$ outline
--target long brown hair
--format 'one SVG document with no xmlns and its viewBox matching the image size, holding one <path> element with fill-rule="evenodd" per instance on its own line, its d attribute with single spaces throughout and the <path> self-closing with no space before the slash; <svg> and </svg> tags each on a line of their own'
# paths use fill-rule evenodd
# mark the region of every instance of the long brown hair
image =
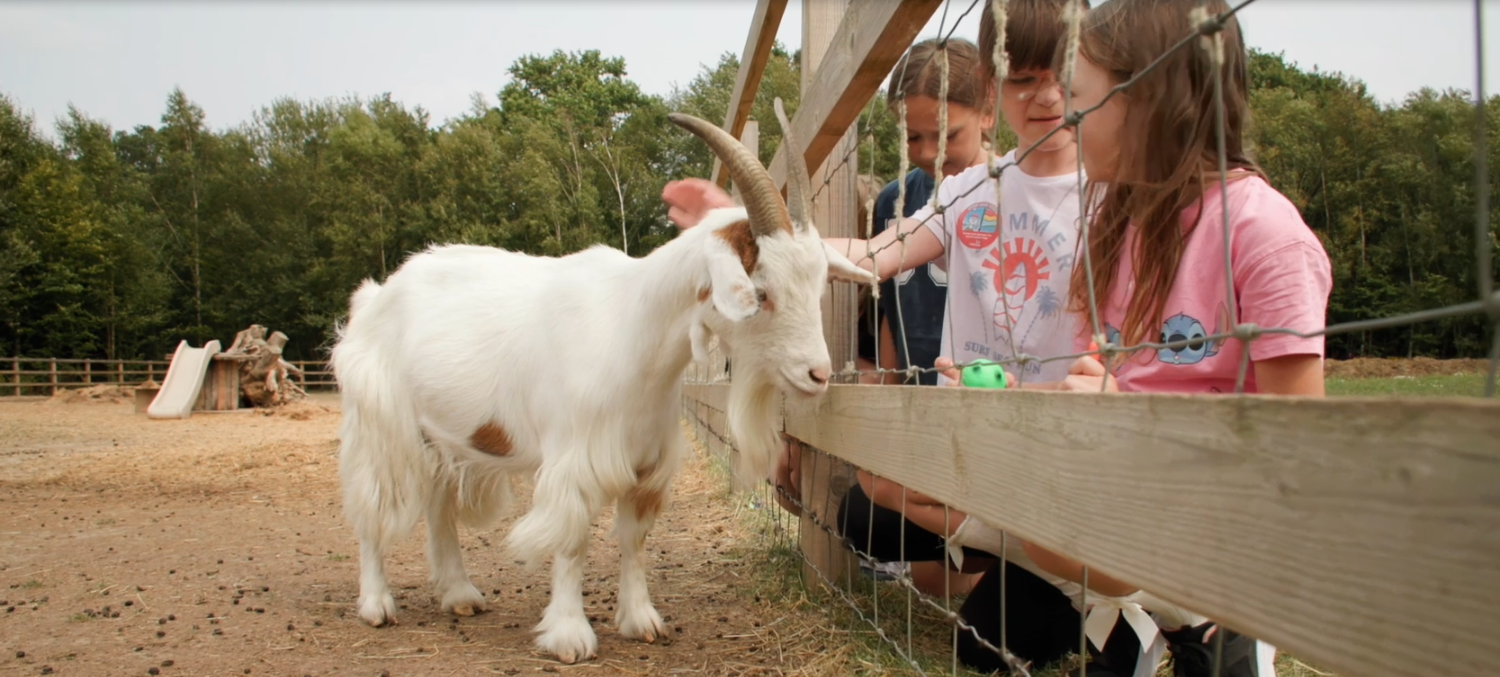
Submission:
<svg viewBox="0 0 1500 677">
<path fill-rule="evenodd" d="M 942 73 L 939 52 L 946 48 L 949 68 L 947 102 L 982 111 L 988 107 L 985 103 L 985 82 L 978 76 L 979 50 L 972 42 L 961 38 L 949 38 L 944 46 L 942 39 L 933 38 L 911 46 L 892 70 L 892 82 L 887 94 L 887 105 L 894 112 L 902 99 L 909 97 L 924 97 L 941 101 Z"/>
<path fill-rule="evenodd" d="M 1159 327 L 1189 234 L 1203 218 L 1200 200 L 1210 182 L 1217 182 L 1218 154 L 1213 65 L 1197 39 L 1172 54 L 1124 92 L 1125 118 L 1119 134 L 1118 167 L 1106 185 L 1090 179 L 1089 196 L 1096 207 L 1086 245 L 1091 252 L 1094 296 L 1103 304 L 1116 283 L 1122 257 L 1130 255 L 1134 266 L 1134 286 L 1120 331 L 1123 345 L 1136 345 Z M 1189 16 L 1201 0 L 1112 0 L 1089 12 L 1081 29 L 1080 55 L 1109 73 L 1116 84 L 1132 78 L 1196 29 Z M 1226 170 L 1264 175 L 1248 154 L 1243 137 L 1249 116 L 1245 49 L 1238 23 L 1232 16 L 1223 23 L 1223 92 Z M 1076 312 L 1088 312 L 1088 267 L 1077 266 L 1072 275 L 1068 306 Z M 1230 8 L 1224 0 L 1207 0 L 1203 5 L 1209 16 L 1223 15 Z M 1188 227 L 1183 227 L 1182 214 L 1197 202 L 1197 211 Z M 1135 225 L 1135 243 L 1127 242 L 1127 226 Z"/>
</svg>

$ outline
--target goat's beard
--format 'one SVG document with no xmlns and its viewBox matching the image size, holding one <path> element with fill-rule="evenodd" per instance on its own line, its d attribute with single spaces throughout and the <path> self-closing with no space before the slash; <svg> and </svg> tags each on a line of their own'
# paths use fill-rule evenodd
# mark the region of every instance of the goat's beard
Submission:
<svg viewBox="0 0 1500 677">
<path fill-rule="evenodd" d="M 729 427 L 739 452 L 734 459 L 734 485 L 737 490 L 749 490 L 770 478 L 773 463 L 779 451 L 779 438 L 776 424 L 780 401 L 779 392 L 773 379 L 758 370 L 745 370 L 750 373 L 735 373 L 728 393 L 728 411 Z"/>
</svg>

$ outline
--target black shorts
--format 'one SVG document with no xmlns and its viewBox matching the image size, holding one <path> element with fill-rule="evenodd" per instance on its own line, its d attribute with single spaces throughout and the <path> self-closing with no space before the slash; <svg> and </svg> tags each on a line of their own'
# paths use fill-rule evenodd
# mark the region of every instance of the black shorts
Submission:
<svg viewBox="0 0 1500 677">
<path fill-rule="evenodd" d="M 1004 604 L 1007 650 L 1040 668 L 1078 651 L 1081 619 L 1071 600 L 1052 584 L 1017 565 L 998 560 L 994 554 L 965 547 L 965 557 L 995 559 L 970 592 L 959 610 L 960 617 L 991 645 L 1001 647 L 1000 634 L 1002 569 L 1004 584 Z M 945 539 L 904 519 L 900 513 L 873 505 L 858 484 L 853 485 L 840 506 L 838 524 L 846 544 L 878 561 L 945 561 Z M 971 669 L 982 671 L 1004 670 L 1005 666 L 999 655 L 975 639 L 971 632 L 960 629 L 958 648 L 960 662 Z M 1112 654 L 1123 651 L 1133 663 L 1140 642 L 1127 623 L 1117 623 L 1106 645 Z M 904 544 L 901 530 L 905 522 Z"/>
</svg>

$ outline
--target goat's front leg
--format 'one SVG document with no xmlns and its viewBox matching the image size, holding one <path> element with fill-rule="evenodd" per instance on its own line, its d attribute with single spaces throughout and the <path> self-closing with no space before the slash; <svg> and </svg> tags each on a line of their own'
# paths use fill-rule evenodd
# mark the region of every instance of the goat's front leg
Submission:
<svg viewBox="0 0 1500 677">
<path fill-rule="evenodd" d="M 641 484 L 634 488 L 618 501 L 615 519 L 621 559 L 621 570 L 618 605 L 615 619 L 621 635 L 651 643 L 666 633 L 664 622 L 651 602 L 646 575 L 644 541 L 662 507 L 666 489 Z"/>
<path fill-rule="evenodd" d="M 565 663 L 571 664 L 581 659 L 593 658 L 597 652 L 597 638 L 584 612 L 582 592 L 583 569 L 587 554 L 587 540 L 573 552 L 558 551 L 554 556 L 551 599 L 542 620 L 534 629 L 540 633 L 535 644 L 544 651 L 552 654 Z"/>
</svg>

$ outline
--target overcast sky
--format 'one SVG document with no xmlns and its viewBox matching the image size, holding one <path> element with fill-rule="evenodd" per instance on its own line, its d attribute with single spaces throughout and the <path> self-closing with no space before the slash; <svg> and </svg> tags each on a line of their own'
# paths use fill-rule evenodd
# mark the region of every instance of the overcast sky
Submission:
<svg viewBox="0 0 1500 677">
<path fill-rule="evenodd" d="M 119 129 L 158 123 L 168 93 L 176 85 L 205 110 L 210 125 L 218 130 L 240 124 L 277 98 L 318 99 L 353 94 L 369 96 L 389 91 L 396 100 L 428 110 L 435 124 L 468 111 L 476 91 L 491 101 L 507 80 L 506 68 L 521 55 L 587 49 L 625 58 L 631 79 L 648 92 L 664 94 L 687 82 L 726 51 L 740 52 L 755 4 L 753 0 L 655 1 L 508 0 L 487 2 L 311 1 L 113 1 L 108 2 L 0 0 L 0 92 L 34 115 L 45 133 L 70 103 Z M 1475 77 L 1473 0 L 1258 0 L 1241 14 L 1250 45 L 1284 54 L 1304 66 L 1344 72 L 1365 81 L 1378 99 L 1391 102 L 1422 86 L 1472 88 Z M 778 38 L 793 50 L 800 43 L 801 1 L 791 0 Z M 1500 81 L 1500 43 L 1486 47 L 1486 90 L 1494 92 Z M 1500 23 L 1500 0 L 1485 0 L 1487 35 Z M 977 37 L 978 8 L 959 24 L 958 36 Z M 950 0 L 949 28 L 972 0 Z M 941 8 L 921 36 L 938 34 Z"/>
</svg>

